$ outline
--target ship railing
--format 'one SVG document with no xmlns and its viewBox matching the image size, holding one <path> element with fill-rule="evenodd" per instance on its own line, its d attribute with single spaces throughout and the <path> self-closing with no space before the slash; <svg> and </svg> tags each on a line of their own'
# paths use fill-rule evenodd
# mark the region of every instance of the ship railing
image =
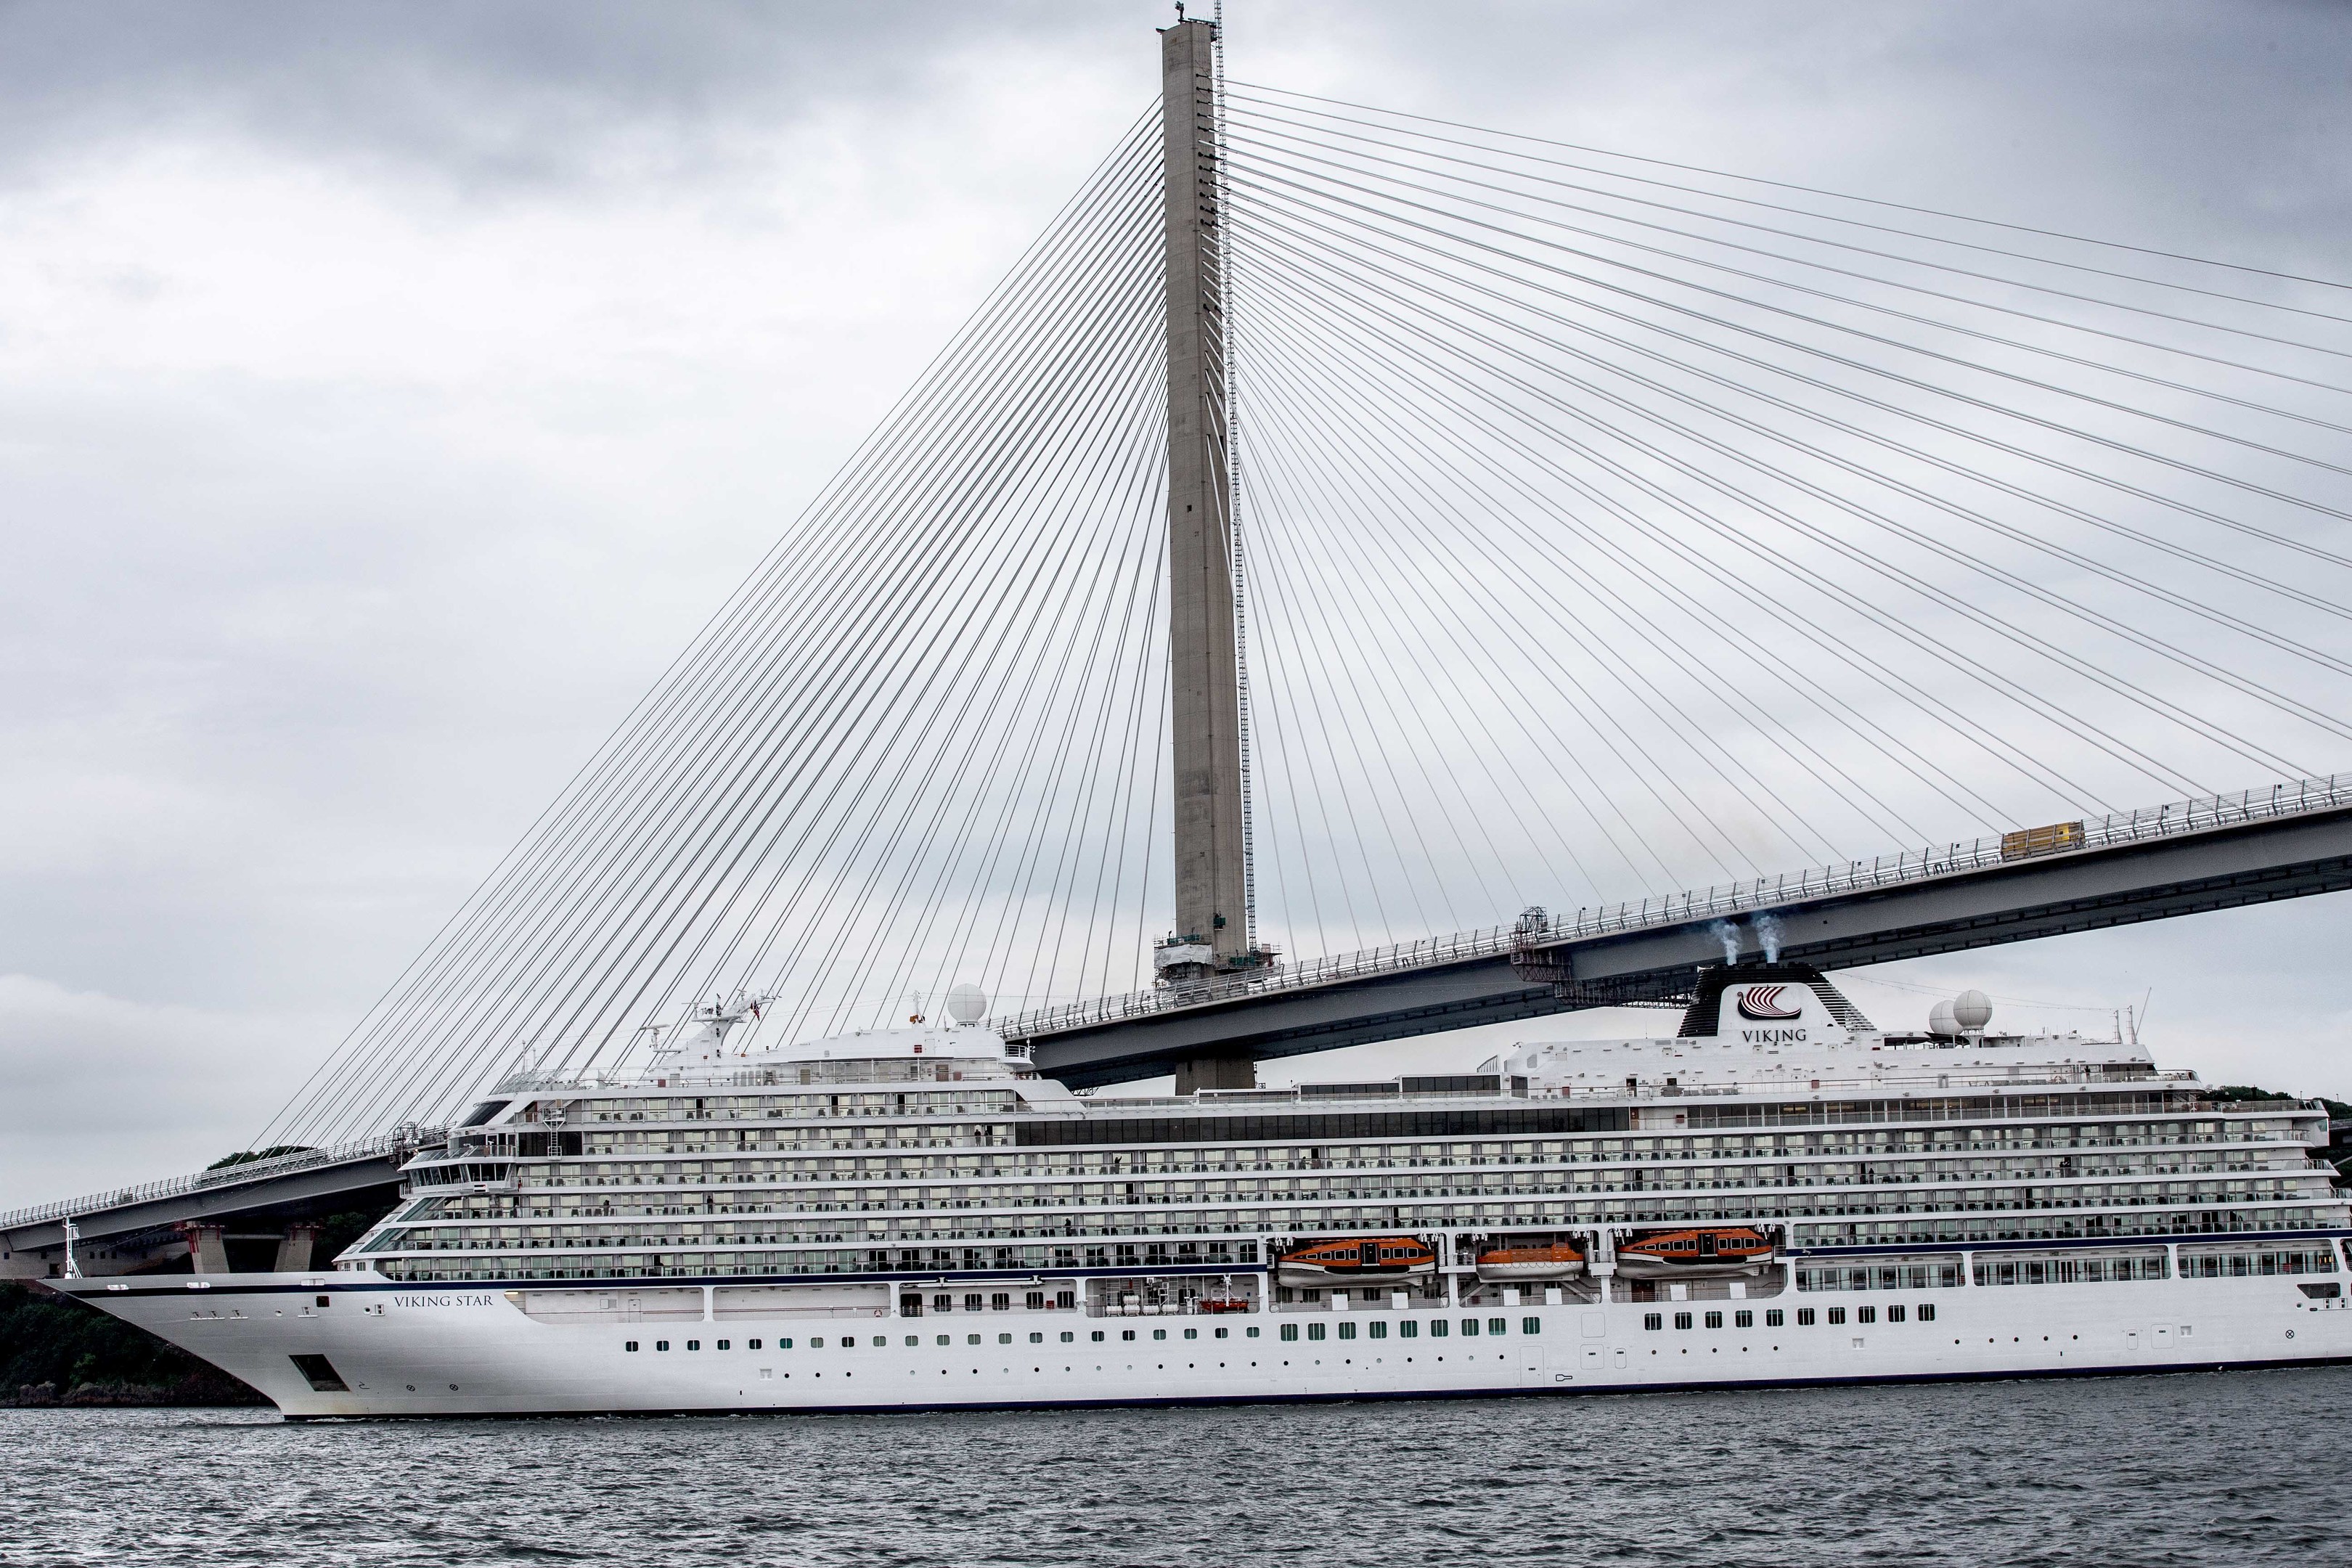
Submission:
<svg viewBox="0 0 2352 1568">
<path fill-rule="evenodd" d="M 845 1083 L 1010 1083 L 1030 1076 L 1024 1053 L 1002 1059 L 943 1058 L 853 1058 L 755 1068 L 650 1068 L 635 1072 L 527 1073 L 511 1075 L 496 1082 L 487 1092 L 496 1095 L 559 1091 L 580 1092 L 635 1091 L 681 1088 L 792 1088 Z"/>
<path fill-rule="evenodd" d="M 0 1229 L 99 1213 L 184 1194 L 270 1179 L 294 1172 L 378 1157 L 404 1160 L 408 1150 L 446 1138 L 446 1129 L 409 1126 L 373 1138 L 239 1163 L 186 1175 L 160 1179 L 81 1197 L 0 1212 Z"/>
<path fill-rule="evenodd" d="M 1924 881 L 2013 862 L 2023 853 L 2054 856 L 2352 806 L 2352 773 L 2179 802 L 2073 823 L 2053 848 L 2021 851 L 2016 834 L 1990 835 L 1975 839 L 1600 908 L 1276 965 L 1243 977 L 1168 987 L 1032 1010 L 994 1025 L 1007 1037 L 1027 1039 L 1154 1015 L 1399 972 L 1506 956 L 1512 951 L 1775 910 L 1794 901 Z"/>
</svg>

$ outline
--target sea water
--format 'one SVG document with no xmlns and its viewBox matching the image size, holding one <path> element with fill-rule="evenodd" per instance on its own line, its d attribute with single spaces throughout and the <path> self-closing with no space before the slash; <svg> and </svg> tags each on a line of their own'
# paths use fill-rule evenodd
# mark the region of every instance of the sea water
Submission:
<svg viewBox="0 0 2352 1568">
<path fill-rule="evenodd" d="M 878 1416 L 531 1419 L 289 1424 L 259 1411 L 0 1410 L 0 1563 L 11 1565 L 546 1563 L 891 1568 L 902 1564 L 2116 1564 L 2342 1563 L 2352 1545 L 2352 1474 L 2340 1447 L 2352 1368 L 1765 1392 Z"/>
</svg>

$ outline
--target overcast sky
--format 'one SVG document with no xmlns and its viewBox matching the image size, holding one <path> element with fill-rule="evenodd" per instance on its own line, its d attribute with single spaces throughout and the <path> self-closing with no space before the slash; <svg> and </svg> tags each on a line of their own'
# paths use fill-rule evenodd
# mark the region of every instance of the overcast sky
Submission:
<svg viewBox="0 0 2352 1568">
<path fill-rule="evenodd" d="M 1158 5 L 196 4 L 0 5 L 0 1206 L 194 1167 L 239 1146 L 457 907 L 1156 90 Z M 1227 19 L 1234 76 L 1563 139 L 2326 277 L 2351 257 L 2352 8 L 2333 5 L 1272 5 L 1243 0 Z M 2215 1079 L 2352 1096 L 2352 1014 L 2340 991 L 2352 919 L 2341 896 L 1909 965 L 1851 978 L 1864 1009 L 1900 1025 L 1962 983 L 2003 997 L 2003 1019 L 2089 1026 L 2153 990 L 2152 1047 Z M 1381 1064 L 1487 1055 L 1485 1037 L 1374 1048 Z"/>
</svg>

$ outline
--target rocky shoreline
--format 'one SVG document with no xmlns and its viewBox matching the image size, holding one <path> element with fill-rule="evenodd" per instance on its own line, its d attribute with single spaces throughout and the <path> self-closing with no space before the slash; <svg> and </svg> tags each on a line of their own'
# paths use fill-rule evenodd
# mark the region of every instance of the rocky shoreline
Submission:
<svg viewBox="0 0 2352 1568">
<path fill-rule="evenodd" d="M 76 1384 L 60 1392 L 54 1383 L 18 1385 L 11 1396 L 0 1397 L 0 1406 L 15 1408 L 250 1407 L 268 1404 L 261 1394 L 236 1381 L 216 1373 L 211 1376 L 192 1375 L 167 1385 L 110 1382 Z"/>
<path fill-rule="evenodd" d="M 253 1406 L 268 1402 L 248 1385 L 132 1325 L 43 1289 L 15 1282 L 0 1282 L 0 1407 L 76 1408 Z"/>
</svg>

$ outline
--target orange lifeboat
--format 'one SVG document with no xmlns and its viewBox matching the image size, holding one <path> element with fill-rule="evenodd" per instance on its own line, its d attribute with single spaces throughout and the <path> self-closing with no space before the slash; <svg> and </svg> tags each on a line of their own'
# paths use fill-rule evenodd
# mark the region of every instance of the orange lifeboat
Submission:
<svg viewBox="0 0 2352 1568">
<path fill-rule="evenodd" d="M 1655 1232 L 1625 1242 L 1616 1249 L 1617 1272 L 1632 1279 L 1676 1279 L 1727 1277 L 1757 1274 L 1770 1261 L 1775 1247 L 1769 1237 L 1750 1227 L 1713 1227 Z"/>
<path fill-rule="evenodd" d="M 1584 1274 L 1587 1267 L 1586 1252 L 1580 1245 L 1568 1241 L 1498 1247 L 1480 1252 L 1476 1258 L 1477 1279 L 1488 1283 L 1541 1282 L 1560 1280 Z"/>
<path fill-rule="evenodd" d="M 1286 1285 L 1318 1285 L 1358 1280 L 1377 1281 L 1405 1279 L 1434 1272 L 1437 1258 L 1431 1247 L 1415 1238 L 1392 1237 L 1318 1242 L 1283 1254 L 1277 1261 L 1277 1281 Z"/>
</svg>

